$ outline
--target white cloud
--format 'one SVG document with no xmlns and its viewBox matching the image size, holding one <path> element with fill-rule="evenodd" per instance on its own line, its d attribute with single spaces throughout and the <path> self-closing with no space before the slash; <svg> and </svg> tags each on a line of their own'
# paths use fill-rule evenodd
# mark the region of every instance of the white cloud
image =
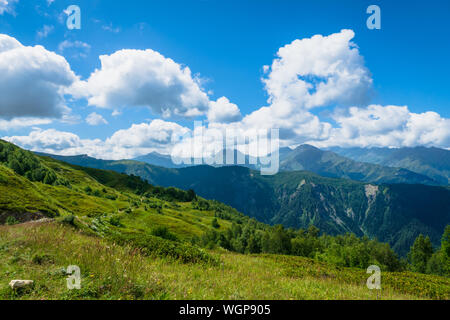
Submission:
<svg viewBox="0 0 450 320">
<path fill-rule="evenodd" d="M 122 113 L 122 112 L 118 110 L 114 110 L 111 115 L 114 117 L 120 116 Z"/>
<path fill-rule="evenodd" d="M 161 120 L 154 120 L 149 123 L 135 124 L 128 129 L 115 132 L 111 137 L 105 140 L 95 139 L 81 139 L 78 135 L 68 132 L 60 131 L 52 129 L 44 130 L 37 128 L 33 129 L 29 135 L 23 136 L 9 136 L 1 138 L 30 150 L 63 155 L 72 155 L 87 154 L 93 157 L 116 160 L 134 158 L 134 157 L 156 151 L 169 154 L 172 146 L 172 135 L 182 136 L 190 131 L 189 129 L 172 122 L 168 122 Z"/>
<path fill-rule="evenodd" d="M 121 50 L 109 55 L 100 56 L 101 68 L 93 72 L 88 80 L 75 83 L 70 92 L 77 97 L 87 97 L 89 105 L 104 108 L 111 108 L 117 110 L 124 107 L 131 107 L 142 106 L 149 107 L 152 111 L 165 117 L 175 116 L 192 117 L 204 114 L 209 106 L 209 100 L 207 95 L 201 88 L 197 79 L 192 76 L 190 69 L 179 64 L 155 51 L 149 50 Z"/>
<path fill-rule="evenodd" d="M 111 23 L 108 25 L 103 25 L 102 28 L 103 30 L 115 33 L 118 33 L 122 30 L 118 27 L 113 27 Z"/>
<path fill-rule="evenodd" d="M 21 117 L 54 118 L 61 118 L 69 113 L 70 109 L 65 106 L 62 91 L 63 88 L 71 85 L 77 78 L 71 69 L 65 58 L 47 50 L 41 46 L 24 46 L 15 39 L 0 33 L 0 118 L 8 120 Z"/>
<path fill-rule="evenodd" d="M 5 131 L 17 129 L 27 127 L 50 124 L 52 121 L 51 119 L 27 118 L 13 118 L 15 119 L 8 120 L 4 120 L 0 119 L 0 131 Z"/>
<path fill-rule="evenodd" d="M 342 31 L 328 36 L 317 35 L 307 39 L 297 40 L 279 49 L 276 59 L 272 63 L 268 77 L 262 80 L 270 97 L 269 102 L 273 104 L 283 103 L 298 108 L 311 108 L 340 103 L 347 105 L 357 105 L 365 102 L 372 83 L 372 79 L 368 70 L 364 65 L 364 61 L 355 44 L 350 41 L 354 38 L 354 33 L 351 29 Z"/>
<path fill-rule="evenodd" d="M 54 26 L 44 25 L 37 33 L 38 38 L 45 38 L 54 30 Z"/>
<path fill-rule="evenodd" d="M 86 54 L 91 50 L 91 46 L 88 43 L 81 41 L 78 40 L 74 41 L 65 40 L 59 44 L 58 47 L 58 51 L 62 53 L 67 49 L 75 48 L 82 49 L 83 53 Z"/>
<path fill-rule="evenodd" d="M 389 106 L 371 105 L 366 108 L 351 107 L 347 113 L 337 113 L 333 116 L 339 127 L 331 129 L 329 138 L 322 141 L 311 141 L 311 143 L 321 147 L 335 146 L 350 147 L 354 146 L 363 147 L 411 147 L 420 145 L 431 146 L 435 146 L 447 148 L 450 144 L 450 119 L 443 118 L 435 112 L 413 113 L 405 106 Z"/>
<path fill-rule="evenodd" d="M 76 135 L 72 133 L 67 132 L 63 132 L 53 129 L 43 130 L 36 128 L 27 136 L 19 136 L 7 137 L 1 138 L 23 147 L 34 151 L 55 152 L 77 148 L 82 145 L 82 140 Z"/>
<path fill-rule="evenodd" d="M 239 109 L 237 105 L 232 103 L 225 97 L 221 97 L 216 101 L 211 101 L 209 110 L 207 115 L 208 121 L 213 122 L 218 122 L 222 123 L 235 122 L 241 120 L 242 116 Z"/>
<path fill-rule="evenodd" d="M 108 124 L 108 123 L 101 115 L 96 113 L 95 111 L 87 116 L 86 121 L 89 125 L 94 126 L 104 124 Z"/>
<path fill-rule="evenodd" d="M 328 138 L 332 127 L 330 123 L 322 122 L 319 117 L 311 113 L 310 109 L 318 107 L 339 105 L 346 106 L 362 103 L 370 93 L 372 80 L 356 45 L 351 42 L 354 36 L 353 30 L 342 30 L 341 32 L 327 36 L 317 35 L 307 39 L 297 40 L 279 49 L 277 56 L 270 67 L 264 66 L 264 71 L 267 76 L 262 79 L 269 97 L 268 101 L 269 105 L 261 108 L 244 117 L 241 122 L 232 126 L 244 129 L 267 129 L 276 128 L 280 129 L 280 137 L 284 145 L 297 144 L 312 140 L 322 140 Z"/>
<path fill-rule="evenodd" d="M 134 152 L 132 150 L 141 149 L 150 149 L 156 146 L 162 147 L 170 147 L 173 135 L 181 136 L 189 132 L 190 130 L 173 122 L 168 122 L 158 119 L 150 122 L 151 123 L 133 124 L 129 129 L 116 131 L 111 137 L 106 140 L 106 144 L 121 148 L 132 149 L 130 152 Z"/>
<path fill-rule="evenodd" d="M 263 67 L 267 77 L 263 79 L 269 98 L 269 105 L 261 108 L 244 117 L 242 121 L 223 125 L 210 124 L 206 130 L 216 127 L 234 128 L 243 132 L 250 130 L 280 128 L 281 144 L 285 146 L 309 143 L 322 147 L 335 146 L 381 146 L 394 147 L 424 145 L 432 145 L 448 148 L 450 141 L 450 119 L 443 118 L 435 112 L 411 113 L 407 107 L 373 105 L 366 108 L 354 107 L 363 104 L 371 90 L 372 79 L 357 48 L 351 41 L 355 34 L 350 30 L 342 30 L 342 32 L 325 37 L 318 35 L 308 39 L 296 40 L 280 49 L 271 67 Z M 319 117 L 311 113 L 310 108 L 333 105 L 343 106 L 332 117 L 337 124 L 336 128 L 330 123 L 321 121 Z M 347 106 L 352 106 L 345 112 Z"/>
<path fill-rule="evenodd" d="M 0 0 L 0 15 L 3 15 L 6 11 L 6 13 L 10 13 L 14 14 L 13 4 L 19 1 L 17 0 Z"/>
<path fill-rule="evenodd" d="M 215 153 L 217 146 L 214 139 L 217 129 L 233 129 L 246 137 L 254 130 L 279 128 L 282 147 L 307 143 L 320 147 L 335 146 L 384 146 L 393 147 L 427 145 L 448 148 L 450 144 L 450 120 L 434 112 L 414 113 L 405 106 L 387 106 L 371 105 L 365 108 L 365 102 L 371 91 L 372 79 L 356 46 L 351 41 L 355 34 L 350 30 L 343 30 L 339 33 L 326 36 L 318 35 L 308 39 L 296 40 L 280 49 L 271 66 L 264 67 L 265 76 L 262 80 L 269 97 L 267 105 L 243 117 L 238 106 L 224 97 L 211 102 L 198 77 L 192 75 L 190 69 L 152 50 L 122 50 L 100 57 L 101 67 L 93 72 L 86 81 L 79 81 L 64 58 L 39 47 L 25 47 L 13 38 L 0 34 L 0 119 L 0 126 L 7 128 L 19 127 L 20 119 L 28 119 L 23 124 L 37 125 L 46 118 L 60 118 L 64 121 L 80 121 L 64 105 L 62 92 L 73 94 L 75 98 L 87 98 L 89 105 L 113 110 L 112 116 L 119 116 L 126 107 L 149 107 L 154 113 L 167 117 L 189 117 L 206 116 L 209 122 L 205 130 L 206 153 Z M 154 151 L 169 153 L 173 145 L 171 137 L 193 133 L 190 129 L 173 122 L 154 120 L 148 123 L 135 124 L 125 130 L 119 130 L 106 140 L 84 139 L 70 132 L 35 129 L 27 136 L 5 137 L 13 142 L 30 149 L 67 155 L 84 154 L 107 159 L 131 158 Z M 331 117 L 335 124 L 323 121 L 311 109 L 322 107 L 339 107 Z M 60 52 L 73 48 L 91 48 L 87 43 L 63 41 L 59 47 Z M 103 117 L 94 112 L 85 119 L 91 125 L 107 123 Z M 181 153 L 192 141 L 188 139 L 178 146 Z M 31 69 L 30 61 L 37 67 Z"/>
</svg>

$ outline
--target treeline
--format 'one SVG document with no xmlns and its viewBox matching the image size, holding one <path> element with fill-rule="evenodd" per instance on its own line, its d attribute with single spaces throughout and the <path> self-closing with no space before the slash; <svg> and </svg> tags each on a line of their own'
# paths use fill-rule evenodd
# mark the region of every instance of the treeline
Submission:
<svg viewBox="0 0 450 320">
<path fill-rule="evenodd" d="M 280 225 L 269 227 L 260 223 L 253 219 L 249 219 L 242 223 L 233 221 L 231 228 L 223 232 L 212 230 L 208 231 L 200 237 L 192 240 L 194 244 L 210 248 L 219 246 L 230 251 L 249 254 L 267 253 L 300 256 L 310 258 L 344 267 L 366 268 L 371 265 L 378 265 L 382 270 L 391 271 L 401 271 L 410 270 L 416 272 L 450 276 L 450 225 L 446 228 L 440 249 L 434 250 L 428 237 L 419 236 L 412 247 L 407 259 L 402 259 L 390 248 L 389 244 L 384 243 L 364 237 L 360 238 L 353 234 L 349 234 L 333 236 L 322 234 L 319 229 L 311 225 L 307 230 L 303 229 L 297 230 L 287 229 Z M 227 218 L 220 213 L 215 216 Z M 229 220 L 237 219 L 233 214 Z"/>
<path fill-rule="evenodd" d="M 85 172 L 103 185 L 122 191 L 130 191 L 138 195 L 143 196 L 148 198 L 152 197 L 171 202 L 190 202 L 198 198 L 196 194 L 192 189 L 187 191 L 172 187 L 167 188 L 158 186 L 153 186 L 145 180 L 138 176 L 131 174 L 129 175 L 112 171 L 78 166 L 72 164 L 72 167 Z M 94 195 L 98 196 L 100 195 L 94 194 Z"/>
<path fill-rule="evenodd" d="M 2 140 L 0 140 L 0 162 L 16 172 L 18 174 L 25 177 L 31 181 L 36 182 L 41 182 L 50 185 L 63 185 L 68 186 L 70 185 L 68 181 L 62 178 L 58 177 L 56 173 L 51 169 L 45 166 L 37 159 L 35 155 L 28 151 L 23 150 L 13 145 Z"/>
<path fill-rule="evenodd" d="M 171 187 L 166 188 L 157 186 L 155 187 L 151 187 L 143 196 L 150 197 L 154 197 L 163 200 L 171 202 L 175 201 L 184 202 L 189 202 L 193 201 L 197 198 L 196 193 L 192 190 L 185 191 L 183 190 Z"/>
<path fill-rule="evenodd" d="M 388 245 L 366 237 L 359 238 L 352 234 L 333 236 L 324 234 L 320 236 L 320 230 L 312 225 L 306 230 L 302 229 L 298 230 L 287 229 L 280 225 L 263 229 L 257 228 L 258 223 L 253 219 L 249 219 L 246 224 L 240 225 L 234 222 L 230 228 L 224 232 L 219 232 L 214 230 L 208 231 L 201 237 L 193 239 L 193 242 L 201 246 L 210 247 L 218 246 L 231 251 L 251 254 L 266 253 L 301 256 L 335 264 L 339 266 L 348 267 L 366 268 L 374 264 L 380 266 L 383 270 L 394 271 L 400 271 L 405 269 L 405 265 Z"/>
<path fill-rule="evenodd" d="M 450 224 L 445 229 L 441 242 L 441 247 L 435 250 L 432 245 L 431 241 L 429 237 L 424 237 L 422 234 L 417 237 L 408 255 L 409 266 L 410 270 L 417 272 L 445 276 L 450 276 Z"/>
</svg>

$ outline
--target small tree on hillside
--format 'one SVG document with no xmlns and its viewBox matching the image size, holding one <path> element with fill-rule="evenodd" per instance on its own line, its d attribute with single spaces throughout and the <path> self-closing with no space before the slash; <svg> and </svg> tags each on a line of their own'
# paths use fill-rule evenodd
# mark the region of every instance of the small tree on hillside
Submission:
<svg viewBox="0 0 450 320">
<path fill-rule="evenodd" d="M 213 228 L 219 229 L 220 228 L 220 224 L 219 224 L 217 219 L 215 218 L 213 219 L 211 225 L 212 223 Z"/>
<path fill-rule="evenodd" d="M 444 232 L 441 242 L 441 251 L 444 268 L 444 273 L 448 275 L 450 275 L 450 225 L 447 225 Z"/>
<path fill-rule="evenodd" d="M 416 272 L 425 273 L 427 268 L 428 261 L 429 261 L 433 254 L 433 250 L 430 238 L 427 235 L 426 239 L 421 233 L 416 239 L 408 255 L 408 259 L 410 260 L 412 266 L 412 270 Z"/>
</svg>

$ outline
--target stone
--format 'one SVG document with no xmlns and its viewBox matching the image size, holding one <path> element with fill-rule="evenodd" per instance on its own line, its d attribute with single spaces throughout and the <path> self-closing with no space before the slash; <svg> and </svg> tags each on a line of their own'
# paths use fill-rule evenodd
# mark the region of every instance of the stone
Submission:
<svg viewBox="0 0 450 320">
<path fill-rule="evenodd" d="M 9 284 L 10 287 L 15 290 L 16 289 L 24 288 L 27 287 L 31 287 L 34 283 L 34 281 L 30 280 L 12 280 Z"/>
</svg>

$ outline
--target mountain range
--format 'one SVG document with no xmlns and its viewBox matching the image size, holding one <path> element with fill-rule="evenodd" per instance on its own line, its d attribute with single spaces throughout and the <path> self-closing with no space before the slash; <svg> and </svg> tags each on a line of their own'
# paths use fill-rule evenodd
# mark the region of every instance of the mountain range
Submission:
<svg viewBox="0 0 450 320">
<path fill-rule="evenodd" d="M 332 151 L 345 157 L 358 161 L 372 163 L 390 167 L 400 167 L 429 177 L 443 185 L 450 185 L 450 151 L 445 149 L 420 147 L 410 148 L 344 148 L 335 147 L 330 149 Z"/>
<path fill-rule="evenodd" d="M 281 163 L 285 170 L 273 176 L 261 176 L 259 171 L 244 167 L 234 166 L 215 167 L 207 166 L 197 166 L 181 168 L 165 168 L 131 160 L 112 161 L 95 159 L 87 156 L 64 157 L 60 156 L 50 156 L 58 160 L 82 166 L 110 170 L 142 177 L 153 185 L 172 186 L 186 190 L 191 189 L 204 198 L 218 200 L 262 222 L 270 224 L 282 224 L 287 227 L 298 228 L 306 228 L 312 224 L 329 234 L 338 234 L 350 232 L 360 236 L 366 236 L 390 243 L 394 250 L 403 255 L 407 253 L 414 240 L 420 233 L 429 235 L 433 243 L 437 245 L 444 229 L 450 220 L 450 188 L 445 186 L 429 186 L 422 184 L 387 184 L 388 178 L 382 178 L 381 172 L 395 176 L 389 168 L 371 164 L 361 164 L 328 151 L 324 151 L 308 146 L 303 146 L 287 154 Z M 372 176 L 366 173 L 366 177 L 374 177 L 378 174 L 377 183 L 354 181 L 349 173 L 368 169 L 374 170 Z M 298 164 L 316 170 L 323 175 L 331 176 L 345 173 L 345 178 L 336 178 L 324 177 L 308 171 L 289 171 L 285 168 L 296 169 Z M 395 169 L 399 172 L 406 172 L 412 177 L 422 177 L 401 169 Z M 398 179 L 404 179 L 405 175 L 400 175 Z M 352 164 L 360 165 L 352 168 Z"/>
<path fill-rule="evenodd" d="M 448 185 L 450 180 L 450 151 L 436 148 L 370 149 L 359 149 L 355 148 L 349 149 L 336 148 L 329 150 L 322 150 L 310 145 L 302 145 L 294 149 L 281 148 L 279 154 L 281 171 L 296 171 L 303 170 L 312 172 L 326 177 L 343 178 L 372 183 L 401 183 L 435 185 Z M 169 168 L 181 168 L 191 166 L 187 163 L 194 163 L 193 159 L 182 159 L 184 164 L 178 165 L 174 164 L 170 156 L 152 152 L 152 153 L 133 159 L 153 165 Z M 257 170 L 260 166 L 249 164 L 256 162 L 254 158 L 235 151 L 234 158 L 240 157 L 246 160 L 242 166 Z M 225 149 L 223 155 L 225 159 Z"/>
</svg>

